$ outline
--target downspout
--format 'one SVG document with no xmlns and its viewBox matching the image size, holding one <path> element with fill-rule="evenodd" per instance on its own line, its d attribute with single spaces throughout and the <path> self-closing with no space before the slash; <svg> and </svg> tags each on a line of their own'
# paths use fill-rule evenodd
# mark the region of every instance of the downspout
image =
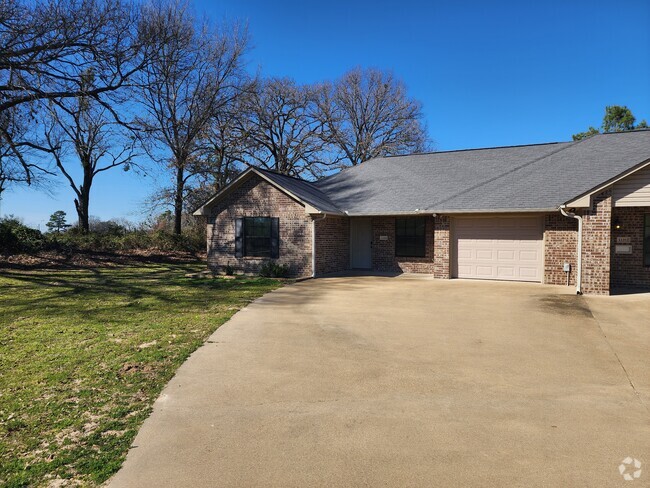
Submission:
<svg viewBox="0 0 650 488">
<path fill-rule="evenodd" d="M 316 222 L 324 220 L 327 216 L 327 214 L 322 214 L 321 218 L 312 218 L 312 278 L 316 278 Z"/>
<path fill-rule="evenodd" d="M 560 205 L 559 210 L 563 216 L 571 218 L 578 220 L 577 252 L 577 263 L 576 286 L 576 292 L 578 295 L 582 295 L 581 283 L 582 273 L 582 248 L 583 226 L 583 218 L 580 216 L 572 212 L 565 212 L 565 205 Z"/>
</svg>

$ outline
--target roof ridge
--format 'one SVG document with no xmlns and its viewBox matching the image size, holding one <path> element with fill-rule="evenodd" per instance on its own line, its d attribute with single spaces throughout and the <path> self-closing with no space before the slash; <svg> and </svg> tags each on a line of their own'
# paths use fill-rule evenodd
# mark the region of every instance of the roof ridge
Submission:
<svg viewBox="0 0 650 488">
<path fill-rule="evenodd" d="M 490 183 L 510 174 L 532 165 L 547 158 L 577 145 L 589 139 L 589 138 L 579 140 L 570 142 L 554 151 L 539 157 L 533 159 L 498 175 L 490 178 L 474 185 L 473 186 L 439 201 L 435 202 L 431 205 L 427 206 L 427 210 L 434 206 L 453 199 L 463 194 L 467 193 Z"/>
<path fill-rule="evenodd" d="M 373 159 L 382 159 L 400 157 L 406 157 L 422 155 L 451 153 L 475 151 L 490 150 L 526 147 L 528 147 L 561 144 L 570 144 L 576 141 L 555 141 L 551 142 L 528 144 L 520 144 L 499 146 L 485 147 L 461 149 L 457 149 L 440 151 L 417 152 L 408 154 L 381 156 Z"/>
<path fill-rule="evenodd" d="M 638 128 L 627 130 L 620 131 L 602 132 L 593 135 L 593 136 L 604 135 L 617 135 L 626 133 L 641 132 L 645 132 L 650 131 L 650 127 L 646 127 L 648 128 Z"/>
<path fill-rule="evenodd" d="M 251 165 L 250 168 L 264 172 L 269 173 L 288 178 L 296 180 L 302 182 L 306 183 L 313 184 L 314 182 L 295 176 L 282 173 L 278 171 L 272 170 Z"/>
<path fill-rule="evenodd" d="M 415 156 L 465 152 L 485 150 L 490 150 L 514 148 L 553 145 L 558 144 L 571 145 L 579 141 L 557 141 L 553 142 L 530 144 L 510 145 L 479 148 L 460 149 L 441 151 L 418 152 L 406 154 L 398 155 L 377 156 L 369 159 L 361 163 L 344 167 L 335 173 L 321 177 L 314 181 L 314 186 L 319 187 L 319 184 L 338 176 L 345 172 L 359 167 L 365 164 L 378 161 L 383 159 L 403 157 L 404 158 Z"/>
</svg>

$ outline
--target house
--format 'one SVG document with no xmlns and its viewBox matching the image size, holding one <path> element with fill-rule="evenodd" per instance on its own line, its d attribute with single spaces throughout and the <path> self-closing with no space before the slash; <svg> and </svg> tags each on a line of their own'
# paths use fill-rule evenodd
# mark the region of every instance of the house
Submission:
<svg viewBox="0 0 650 488">
<path fill-rule="evenodd" d="M 650 287 L 650 129 L 592 136 L 582 141 L 451 151 L 377 158 L 317 181 L 311 182 L 251 167 L 194 213 L 207 217 L 208 243 L 208 265 L 219 272 L 228 264 L 238 272 L 255 273 L 267 259 L 288 264 L 294 276 L 319 276 L 353 269 L 430 274 L 439 279 L 460 278 L 526 281 L 577 286 L 577 293 L 607 294 L 615 287 Z"/>
</svg>

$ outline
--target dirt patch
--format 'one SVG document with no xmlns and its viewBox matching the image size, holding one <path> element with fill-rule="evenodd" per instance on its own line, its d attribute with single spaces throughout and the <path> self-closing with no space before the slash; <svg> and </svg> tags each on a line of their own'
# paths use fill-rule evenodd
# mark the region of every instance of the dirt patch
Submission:
<svg viewBox="0 0 650 488">
<path fill-rule="evenodd" d="M 151 374 L 154 372 L 154 368 L 151 365 L 138 363 L 133 363 L 129 362 L 124 364 L 120 369 L 119 374 L 121 376 L 131 375 L 136 373 Z"/>
<path fill-rule="evenodd" d="M 61 488 L 66 487 L 81 486 L 82 483 L 79 481 L 67 479 L 60 478 L 56 478 L 48 482 L 48 488 Z"/>
<path fill-rule="evenodd" d="M 143 343 L 137 346 L 137 348 L 141 350 L 144 349 L 154 346 L 158 343 L 157 342 L 155 339 L 154 341 Z"/>
<path fill-rule="evenodd" d="M 537 300 L 543 310 L 547 312 L 565 315 L 593 318 L 592 312 L 588 306 L 584 297 L 577 295 L 544 295 L 542 296 L 536 296 Z"/>
</svg>

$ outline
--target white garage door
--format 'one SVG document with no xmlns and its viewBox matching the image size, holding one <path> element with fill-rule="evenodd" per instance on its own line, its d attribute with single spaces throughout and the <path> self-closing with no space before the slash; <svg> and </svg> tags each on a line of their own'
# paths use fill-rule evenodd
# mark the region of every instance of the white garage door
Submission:
<svg viewBox="0 0 650 488">
<path fill-rule="evenodd" d="M 455 261 L 453 277 L 465 278 L 542 282 L 543 261 L 543 234 L 541 217 L 499 217 L 495 218 L 454 218 L 452 227 Z"/>
</svg>

